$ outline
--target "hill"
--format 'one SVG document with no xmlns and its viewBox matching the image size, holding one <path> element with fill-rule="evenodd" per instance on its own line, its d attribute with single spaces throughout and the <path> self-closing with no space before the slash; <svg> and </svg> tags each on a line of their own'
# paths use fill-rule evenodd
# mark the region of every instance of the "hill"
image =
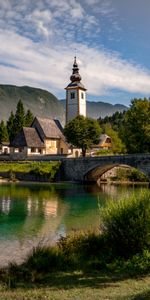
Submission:
<svg viewBox="0 0 150 300">
<path fill-rule="evenodd" d="M 0 120 L 7 120 L 9 116 L 11 111 L 15 112 L 17 103 L 21 99 L 23 103 L 26 110 L 29 109 L 33 112 L 34 115 L 41 117 L 46 117 L 59 119 L 64 125 L 65 121 L 65 100 L 59 100 L 51 93 L 47 91 L 42 89 L 25 86 L 20 87 L 11 85 L 0 85 Z M 114 105 L 108 103 L 100 102 L 93 102 L 87 101 L 87 116 L 91 117 L 96 119 L 100 117 L 104 117 L 107 115 L 112 115 L 114 112 L 119 111 L 127 110 L 126 106 L 118 104 Z"/>
<path fill-rule="evenodd" d="M 92 118 L 97 119 L 100 117 L 104 118 L 106 115 L 110 116 L 117 111 L 122 112 L 128 109 L 127 106 L 126 106 L 119 104 L 112 105 L 112 104 L 104 102 L 101 102 L 87 101 L 87 116 Z M 65 99 L 61 100 L 61 101 L 65 109 Z"/>
<path fill-rule="evenodd" d="M 17 103 L 18 103 L 19 99 L 21 99 L 23 103 L 26 110 L 29 109 L 33 112 L 34 115 L 52 118 L 56 118 L 60 120 L 60 121 L 64 123 L 65 119 L 64 109 L 61 103 L 54 95 L 49 92 L 45 90 L 40 89 L 26 86 L 21 87 L 10 85 L 0 85 L 0 119 L 7 120 L 9 116 L 11 111 L 15 112 Z"/>
</svg>

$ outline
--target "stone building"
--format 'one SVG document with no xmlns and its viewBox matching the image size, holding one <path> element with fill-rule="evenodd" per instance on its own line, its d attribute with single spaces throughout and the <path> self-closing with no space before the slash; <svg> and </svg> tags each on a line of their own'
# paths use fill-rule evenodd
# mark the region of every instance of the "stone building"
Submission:
<svg viewBox="0 0 150 300">
<path fill-rule="evenodd" d="M 78 65 L 76 61 L 76 57 L 75 56 L 73 67 L 73 71 L 71 76 L 70 77 L 71 82 L 69 84 L 65 89 L 66 89 L 66 123 L 67 123 L 74 118 L 79 115 L 82 115 L 86 117 L 86 89 L 82 83 L 81 82 L 81 77 L 79 73 L 79 70 Z"/>
<path fill-rule="evenodd" d="M 32 127 L 23 127 L 21 131 L 16 135 L 15 139 L 11 142 L 10 147 L 10 154 L 14 159 L 27 158 L 28 156 L 41 155 L 66 155 L 76 157 L 80 155 L 80 150 L 74 148 L 68 144 L 63 133 L 63 128 L 58 120 L 36 117 L 35 118 L 31 126 Z"/>
<path fill-rule="evenodd" d="M 100 139 L 98 145 L 99 148 L 102 149 L 108 150 L 112 149 L 112 142 L 111 137 L 106 134 L 101 134 Z"/>
<path fill-rule="evenodd" d="M 69 147 L 68 143 L 67 143 L 64 135 L 63 134 L 63 129 L 59 121 L 58 120 L 43 118 L 36 117 L 33 122 L 31 126 L 31 127 L 36 129 L 40 137 L 44 144 L 44 148 L 45 154 L 68 154 Z"/>
<path fill-rule="evenodd" d="M 0 145 L 0 154 L 5 154 L 5 155 L 10 153 L 10 150 L 9 143 L 5 142 L 1 142 Z"/>
<path fill-rule="evenodd" d="M 45 150 L 44 143 L 41 139 L 36 129 L 35 128 L 27 127 L 23 127 L 21 131 L 19 132 L 11 143 L 10 146 L 10 154 L 15 156 L 16 158 L 22 156 L 22 157 L 26 157 L 30 155 L 44 154 Z"/>
<path fill-rule="evenodd" d="M 111 137 L 106 134 L 101 134 L 100 136 L 99 143 L 97 145 L 93 145 L 90 151 L 91 156 L 92 155 L 96 155 L 96 152 L 100 150 L 111 150 L 112 148 L 112 141 Z"/>
</svg>

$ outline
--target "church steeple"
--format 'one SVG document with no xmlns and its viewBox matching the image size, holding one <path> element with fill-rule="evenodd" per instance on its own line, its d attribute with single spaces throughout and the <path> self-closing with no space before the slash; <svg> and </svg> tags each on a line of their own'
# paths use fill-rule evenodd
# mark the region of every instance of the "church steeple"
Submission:
<svg viewBox="0 0 150 300">
<path fill-rule="evenodd" d="M 71 77 L 70 75 L 70 80 L 73 82 L 77 81 L 80 82 L 82 78 L 81 77 L 79 73 L 79 70 L 78 65 L 76 61 L 76 55 L 74 58 L 74 62 L 72 72 L 73 70 Z"/>
<path fill-rule="evenodd" d="M 82 79 L 79 73 L 79 68 L 77 63 L 76 56 L 75 56 L 72 70 L 72 74 L 70 77 L 70 81 L 71 81 L 67 87 L 65 88 L 66 90 L 66 123 L 68 122 L 77 116 L 80 115 L 86 116 L 86 89 L 82 83 L 81 84 L 81 79 Z"/>
</svg>

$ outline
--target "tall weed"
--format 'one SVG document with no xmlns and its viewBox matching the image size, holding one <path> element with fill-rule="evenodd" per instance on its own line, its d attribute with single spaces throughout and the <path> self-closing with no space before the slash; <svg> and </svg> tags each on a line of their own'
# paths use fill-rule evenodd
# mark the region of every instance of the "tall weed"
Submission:
<svg viewBox="0 0 150 300">
<path fill-rule="evenodd" d="M 123 199 L 114 201 L 115 200 L 110 200 L 106 205 L 106 207 L 102 209 L 101 214 L 101 222 L 100 226 L 103 234 L 107 237 L 108 244 L 113 254 L 121 257 L 128 258 L 136 254 L 141 252 L 145 249 L 150 249 L 150 192 L 146 192 L 136 195 L 125 197 Z"/>
</svg>

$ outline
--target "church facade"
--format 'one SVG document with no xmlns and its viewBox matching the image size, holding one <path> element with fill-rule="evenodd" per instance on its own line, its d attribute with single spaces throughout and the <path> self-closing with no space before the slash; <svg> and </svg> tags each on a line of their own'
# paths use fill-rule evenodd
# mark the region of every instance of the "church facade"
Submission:
<svg viewBox="0 0 150 300">
<path fill-rule="evenodd" d="M 65 137 L 63 133 L 63 129 L 59 121 L 59 120 L 50 119 L 38 117 L 36 117 L 30 127 L 23 127 L 21 131 L 19 132 L 11 143 L 10 148 L 10 154 L 13 159 L 24 159 L 30 156 L 41 155 L 64 155 L 70 157 L 79 157 L 81 154 L 81 149 L 77 149 L 72 145 L 68 144 Z M 79 73 L 78 65 L 75 56 L 73 65 L 72 74 L 70 77 L 71 81 L 66 88 L 66 123 L 67 123 L 77 116 L 82 115 L 86 117 L 86 89 L 81 82 L 81 77 Z"/>
<path fill-rule="evenodd" d="M 86 117 L 86 89 L 82 83 L 81 84 L 81 79 L 82 79 L 79 73 L 79 70 L 77 62 L 75 57 L 72 71 L 72 75 L 70 77 L 71 82 L 68 85 L 65 89 L 66 89 L 66 123 L 67 123 L 77 116 L 80 115 L 82 115 Z"/>
</svg>

